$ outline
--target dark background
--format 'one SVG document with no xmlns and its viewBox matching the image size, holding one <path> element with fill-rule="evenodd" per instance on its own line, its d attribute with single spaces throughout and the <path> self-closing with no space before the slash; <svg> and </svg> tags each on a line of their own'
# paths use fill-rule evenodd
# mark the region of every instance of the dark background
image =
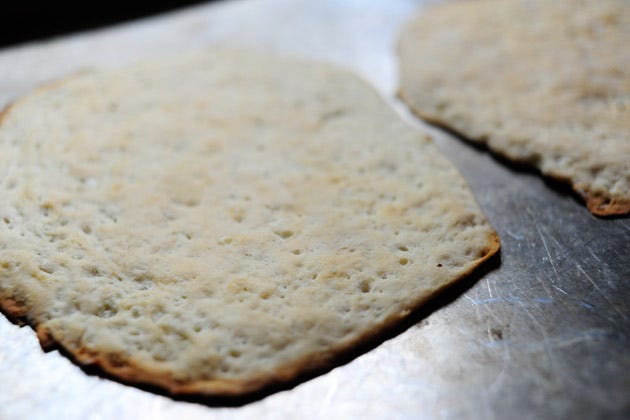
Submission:
<svg viewBox="0 0 630 420">
<path fill-rule="evenodd" d="M 0 3 L 0 48 L 33 40 L 48 38 L 56 35 L 109 25 L 134 19 L 144 16 L 154 15 L 200 2 L 200 0 L 129 0 L 125 1 L 115 0 L 106 1 L 100 0 L 85 0 L 79 3 L 65 0 L 36 1 L 30 0 L 6 0 Z"/>
</svg>

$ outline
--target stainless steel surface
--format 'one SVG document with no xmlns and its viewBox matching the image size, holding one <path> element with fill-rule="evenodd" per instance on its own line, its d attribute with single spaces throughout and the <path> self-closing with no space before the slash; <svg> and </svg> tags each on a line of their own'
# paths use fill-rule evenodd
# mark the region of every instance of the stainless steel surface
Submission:
<svg viewBox="0 0 630 420">
<path fill-rule="evenodd" d="M 434 133 L 439 146 L 463 172 L 502 239 L 501 259 L 478 279 L 446 294 L 442 301 L 450 301 L 403 332 L 348 363 L 292 388 L 239 407 L 214 407 L 178 401 L 87 374 L 56 352 L 43 354 L 31 329 L 16 327 L 0 315 L 0 419 L 81 418 L 276 418 L 280 417 L 321 418 L 577 418 L 630 416 L 630 218 L 608 220 L 595 218 L 565 190 L 547 184 L 535 174 L 508 167 L 484 152 L 412 119 L 395 99 L 396 76 L 395 37 L 402 23 L 425 1 L 349 0 L 254 0 L 217 3 L 98 32 L 0 51 L 0 104 L 6 103 L 43 82 L 89 66 L 114 66 L 140 58 L 208 46 L 247 46 L 338 63 L 355 70 L 374 85 L 412 124 Z"/>
</svg>

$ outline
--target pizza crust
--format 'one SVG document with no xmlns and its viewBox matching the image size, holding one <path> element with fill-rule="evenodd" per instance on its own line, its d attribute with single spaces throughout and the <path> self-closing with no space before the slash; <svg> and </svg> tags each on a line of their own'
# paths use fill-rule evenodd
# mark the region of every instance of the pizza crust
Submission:
<svg viewBox="0 0 630 420">
<path fill-rule="evenodd" d="M 12 319 L 32 325 L 44 350 L 61 348 L 83 366 L 92 366 L 124 382 L 156 386 L 173 395 L 235 396 L 251 393 L 330 366 L 346 352 L 389 329 L 442 290 L 470 273 L 499 250 L 499 239 L 484 217 L 463 180 L 430 141 L 401 122 L 367 86 L 343 70 L 321 65 L 249 53 L 223 52 L 210 55 L 195 55 L 107 72 L 85 73 L 36 92 L 12 105 L 0 122 L 0 150 L 7 161 L 1 177 L 5 206 L 0 209 L 4 223 L 0 232 L 0 309 Z M 170 141 L 154 130 L 154 122 L 192 139 L 190 145 L 197 148 L 214 126 L 223 130 L 205 146 L 203 153 L 178 150 L 179 142 L 169 143 L 168 154 L 156 155 L 156 141 Z M 197 129 L 198 117 L 182 111 L 172 94 L 172 80 L 188 80 L 185 102 L 220 97 L 235 104 L 202 105 L 200 116 L 211 120 Z M 277 141 L 287 166 L 270 166 L 292 174 L 287 178 L 266 172 L 263 159 L 235 171 L 219 166 L 235 155 L 234 165 L 246 161 L 254 150 L 274 161 Z M 81 148 L 78 155 L 87 158 L 101 146 L 117 157 L 109 162 L 137 159 L 123 167 L 97 161 L 87 168 L 69 158 L 66 143 Z M 218 197 L 224 182 L 235 182 L 250 169 L 256 174 L 245 184 L 230 185 L 234 194 L 240 187 L 258 192 L 237 205 L 227 206 Z M 267 319 L 276 327 L 263 336 L 279 345 L 277 351 L 258 355 L 261 344 L 250 343 L 264 324 L 257 319 Z M 232 274 L 235 266 L 212 272 L 235 255 L 225 247 L 242 247 L 247 276 Z M 264 133 L 264 148 L 249 146 L 242 127 L 267 127 L 267 119 L 274 121 Z M 116 118 L 132 118 L 130 142 L 121 144 L 119 126 L 106 122 L 113 112 Z M 306 193 L 292 182 L 310 168 L 316 179 Z M 175 209 L 190 214 L 176 231 L 164 230 Z M 137 251 L 144 245 L 160 247 L 170 234 L 177 235 L 173 246 L 157 254 Z M 153 183 L 177 157 L 188 159 L 161 182 Z M 295 282 L 302 266 L 317 266 L 317 276 Z M 256 265 L 255 251 L 264 251 L 279 254 L 265 265 Z M 359 205 L 337 185 L 359 187 Z M 196 159 L 203 158 L 213 173 L 197 172 Z M 264 98 L 264 106 L 251 108 L 248 94 Z M 340 208 L 351 210 L 346 220 L 327 214 Z M 437 181 L 446 182 L 448 192 L 433 197 Z M 309 143 L 293 141 L 295 132 L 318 146 L 302 151 Z M 135 109 L 134 113 L 116 113 L 113 102 Z M 213 307 L 221 307 L 218 318 L 198 313 Z M 256 273 L 269 266 L 277 270 L 276 278 Z M 139 189 L 125 190 L 153 169 Z M 314 109 L 295 113 L 295 103 L 307 103 Z M 225 107 L 244 113 L 215 116 Z M 223 346 L 246 340 L 227 355 Z M 385 197 L 411 181 L 404 194 Z M 379 173 L 376 179 L 365 174 L 362 164 Z M 421 260 L 435 252 L 440 264 Z M 260 224 L 259 211 L 275 217 Z M 38 115 L 42 127 L 32 127 L 32 115 Z M 94 195 L 88 191 L 102 183 L 108 185 Z M 338 204 L 318 206 L 321 200 L 339 200 Z M 92 201 L 103 207 L 95 213 L 89 213 Z M 359 165 L 356 185 L 350 165 Z M 252 306 L 252 312 L 243 314 L 243 302 Z M 229 228 L 235 232 L 228 238 L 219 231 Z M 371 152 L 342 154 L 365 147 Z M 249 204 L 263 197 L 269 205 Z M 164 215 L 163 226 L 150 221 Z M 289 217 L 309 218 L 301 225 Z M 182 257 L 170 258 L 169 252 L 184 252 Z M 212 160 L 213 153 L 227 153 L 219 160 Z M 80 180 L 66 175 L 79 170 Z M 194 177 L 179 182 L 192 169 Z M 387 237 L 390 245 L 373 242 Z M 176 206 L 156 213 L 156 207 Z M 132 242 L 150 231 L 138 245 Z M 172 119 L 156 120 L 166 112 Z M 107 206 L 117 204 L 117 213 Z M 405 161 L 390 160 L 401 155 Z M 231 357 L 238 361 L 224 364 Z"/>
<path fill-rule="evenodd" d="M 218 379 L 183 382 L 166 373 L 156 371 L 150 367 L 140 365 L 120 354 L 100 354 L 84 347 L 78 348 L 65 346 L 62 339 L 58 341 L 48 329 L 32 322 L 29 324 L 37 333 L 37 337 L 43 350 L 47 352 L 60 349 L 73 356 L 74 362 L 84 367 L 95 368 L 125 383 L 156 386 L 170 395 L 182 397 L 189 396 L 242 396 L 261 391 L 273 386 L 289 383 L 299 377 L 310 373 L 329 368 L 358 346 L 381 336 L 443 291 L 442 288 L 419 302 L 413 307 L 392 315 L 379 330 L 369 331 L 351 342 L 330 349 L 326 352 L 307 356 L 302 359 L 281 367 L 278 371 L 271 375 L 264 375 L 244 381 L 240 380 L 234 381 Z M 27 318 L 28 309 L 25 305 L 16 303 L 13 299 L 0 297 L 0 312 L 4 313 L 11 321 L 21 326 L 28 325 Z M 458 282 L 472 274 L 476 269 L 496 254 L 500 248 L 500 240 L 496 233 L 488 238 L 487 249 L 482 257 L 476 260 L 468 272 L 462 273 L 461 277 L 452 282 Z M 451 286 L 447 285 L 444 290 Z"/>
</svg>

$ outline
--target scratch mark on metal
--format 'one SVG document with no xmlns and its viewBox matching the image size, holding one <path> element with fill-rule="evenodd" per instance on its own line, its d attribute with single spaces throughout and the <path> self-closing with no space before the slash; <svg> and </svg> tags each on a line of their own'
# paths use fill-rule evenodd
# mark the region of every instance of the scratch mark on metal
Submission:
<svg viewBox="0 0 630 420">
<path fill-rule="evenodd" d="M 596 283 L 591 277 L 591 276 L 586 273 L 579 263 L 577 264 L 577 268 L 588 280 L 592 285 L 597 292 L 605 299 L 610 306 L 622 319 L 626 320 L 627 318 L 625 314 L 619 310 L 603 291 L 599 287 Z"/>
<path fill-rule="evenodd" d="M 612 251 L 613 252 L 618 256 L 624 260 L 627 259 L 627 255 L 624 253 L 620 252 L 620 250 L 616 248 L 612 248 L 611 252 Z"/>
<path fill-rule="evenodd" d="M 554 272 L 556 279 L 559 280 L 559 275 L 553 259 L 546 241 L 544 236 L 538 224 L 539 223 L 535 223 L 536 227 L 536 229 L 542 241 L 550 263 Z M 563 293 L 565 293 L 566 294 L 567 293 L 563 291 Z"/>
<path fill-rule="evenodd" d="M 473 299 L 474 303 L 477 305 L 483 305 L 487 303 L 491 303 L 496 302 L 501 300 L 501 299 L 497 297 L 492 297 L 494 298 L 477 299 Z"/>
<path fill-rule="evenodd" d="M 491 291 L 489 280 L 490 279 L 486 278 L 486 282 L 488 293 L 490 298 L 493 298 L 492 289 Z"/>
<path fill-rule="evenodd" d="M 565 247 L 563 243 L 557 239 L 557 237 L 553 235 L 548 235 L 546 238 L 550 240 L 555 244 L 554 253 L 556 256 L 556 261 L 561 260 L 567 256 L 569 252 L 569 249 Z"/>
<path fill-rule="evenodd" d="M 477 322 L 481 321 L 482 317 L 481 314 L 481 310 L 479 305 L 475 305 L 475 310 L 476 314 Z"/>
<path fill-rule="evenodd" d="M 608 335 L 607 331 L 600 329 L 591 329 L 593 330 L 588 330 L 575 334 L 566 334 L 550 340 L 551 347 L 555 349 L 565 347 L 572 346 L 579 343 L 604 339 Z"/>
<path fill-rule="evenodd" d="M 559 287 L 555 285 L 552 285 L 552 287 L 553 287 L 557 290 L 566 295 L 568 295 L 568 293 Z"/>
<path fill-rule="evenodd" d="M 474 305 L 477 305 L 477 301 L 474 299 L 470 298 L 467 294 L 468 293 L 464 293 L 464 295 L 463 296 Z"/>
<path fill-rule="evenodd" d="M 540 332 L 543 338 L 542 343 L 545 349 L 547 356 L 549 367 L 552 368 L 554 364 L 554 359 L 552 353 L 552 348 L 550 345 L 550 340 L 546 330 L 543 326 L 530 311 L 525 304 L 521 303 L 519 304 L 524 310 L 526 314 L 532 321 L 537 330 Z"/>
<path fill-rule="evenodd" d="M 602 262 L 600 258 L 594 253 L 590 247 L 586 246 L 586 248 L 595 260 L 596 260 L 601 263 Z"/>
<path fill-rule="evenodd" d="M 539 282 L 545 291 L 546 295 L 550 298 L 553 298 L 551 291 L 547 288 L 547 284 L 536 274 L 534 274 L 534 276 L 538 282 Z"/>
<path fill-rule="evenodd" d="M 480 299 L 476 299 L 465 296 L 466 299 L 474 305 L 477 306 L 481 305 L 482 306 L 489 303 L 499 302 L 518 303 L 532 301 L 545 304 L 550 304 L 554 302 L 554 298 L 550 296 L 540 296 L 532 298 L 524 298 L 519 296 L 513 295 L 509 295 L 511 296 L 496 297 Z"/>
<path fill-rule="evenodd" d="M 594 309 L 594 305 L 591 304 L 587 302 L 582 300 L 581 302 L 580 300 L 580 305 L 588 309 Z"/>
<path fill-rule="evenodd" d="M 555 300 L 551 297 L 537 297 L 533 299 L 536 302 L 545 304 L 549 304 L 553 302 Z"/>
<path fill-rule="evenodd" d="M 501 317 L 496 316 L 496 315 L 490 306 L 489 305 L 486 309 L 489 315 L 495 320 L 497 324 L 501 324 L 503 322 Z M 488 338 L 492 340 L 492 330 L 491 326 L 487 323 L 487 330 Z"/>
<path fill-rule="evenodd" d="M 513 232 L 508 229 L 506 231 L 507 235 L 514 239 L 519 241 L 524 239 L 525 237 L 522 235 L 513 233 Z"/>
</svg>

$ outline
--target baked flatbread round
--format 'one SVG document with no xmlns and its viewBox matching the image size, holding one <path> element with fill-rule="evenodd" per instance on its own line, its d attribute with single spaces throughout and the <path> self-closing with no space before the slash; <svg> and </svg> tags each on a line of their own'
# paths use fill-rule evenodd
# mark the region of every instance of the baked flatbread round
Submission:
<svg viewBox="0 0 630 420">
<path fill-rule="evenodd" d="M 461 278 L 498 250 L 498 240 L 461 177 L 429 139 L 404 124 L 368 86 L 346 71 L 323 65 L 248 53 L 224 52 L 167 59 L 107 72 L 86 73 L 41 90 L 17 102 L 5 111 L 0 129 L 0 301 L 5 312 L 34 326 L 45 349 L 60 345 L 81 364 L 94 365 L 125 381 L 153 384 L 173 394 L 229 395 L 251 392 L 270 384 L 291 380 L 304 371 L 329 366 L 338 355 L 400 320 L 438 291 Z"/>
<path fill-rule="evenodd" d="M 429 9 L 415 18 L 403 32 L 400 45 L 401 67 L 400 97 L 420 116 L 432 122 L 446 126 L 512 160 L 529 164 L 539 169 L 543 174 L 570 184 L 585 200 L 590 211 L 599 216 L 630 213 L 630 2 L 626 0 L 489 0 L 446 4 Z"/>
</svg>

